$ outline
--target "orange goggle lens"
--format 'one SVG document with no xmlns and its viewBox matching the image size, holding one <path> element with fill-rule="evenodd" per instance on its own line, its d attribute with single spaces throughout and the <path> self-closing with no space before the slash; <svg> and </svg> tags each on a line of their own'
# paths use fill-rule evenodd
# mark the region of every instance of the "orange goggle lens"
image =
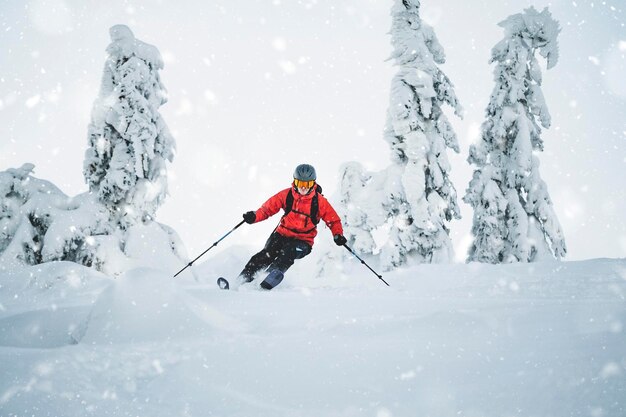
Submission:
<svg viewBox="0 0 626 417">
<path fill-rule="evenodd" d="M 312 188 L 315 183 L 315 181 L 314 180 L 308 181 L 303 181 L 296 179 L 294 179 L 294 184 L 296 187 L 297 188 L 305 187 L 306 188 Z"/>
</svg>

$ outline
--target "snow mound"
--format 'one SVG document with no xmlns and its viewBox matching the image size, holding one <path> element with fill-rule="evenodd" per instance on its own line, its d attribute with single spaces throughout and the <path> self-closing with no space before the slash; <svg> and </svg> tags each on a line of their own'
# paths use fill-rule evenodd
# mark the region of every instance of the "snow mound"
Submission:
<svg viewBox="0 0 626 417">
<path fill-rule="evenodd" d="M 89 315 L 91 308 L 99 293 L 110 284 L 110 280 L 102 274 L 92 269 L 69 262 L 52 262 L 17 270 L 0 275 L 0 287 L 4 293 L 9 296 L 0 303 L 0 346 L 48 349 L 76 343 L 73 335 Z"/>
<path fill-rule="evenodd" d="M 187 256 L 182 242 L 175 232 L 170 228 L 162 224 L 155 222 L 151 222 L 147 224 L 140 224 L 134 225 L 127 230 L 125 246 L 125 253 L 131 262 L 134 262 L 134 268 L 146 267 L 174 273 L 184 266 Z M 131 267 L 126 270 L 132 270 Z"/>
<path fill-rule="evenodd" d="M 212 330 L 219 322 L 208 308 L 196 301 L 190 303 L 189 297 L 177 285 L 172 276 L 157 270 L 146 268 L 136 268 L 122 275 L 107 289 L 99 297 L 83 329 L 83 334 L 75 337 L 83 343 L 100 344 L 131 343 L 154 341 L 172 341 L 190 337 L 208 337 Z"/>
<path fill-rule="evenodd" d="M 79 327 L 81 319 L 85 318 L 89 312 L 89 308 L 82 306 L 59 308 L 52 307 L 23 313 L 0 320 L 0 346 L 7 346 L 29 348 L 54 348 L 76 343 L 73 337 L 74 330 Z"/>
</svg>

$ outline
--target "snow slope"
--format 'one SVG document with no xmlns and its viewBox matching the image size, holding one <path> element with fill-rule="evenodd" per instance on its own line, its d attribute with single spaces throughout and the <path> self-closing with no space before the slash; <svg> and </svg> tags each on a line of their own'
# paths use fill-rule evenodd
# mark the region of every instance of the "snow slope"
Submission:
<svg viewBox="0 0 626 417">
<path fill-rule="evenodd" d="M 297 416 L 308 417 L 331 416 L 469 416 L 563 416 L 622 417 L 626 415 L 626 259 L 600 259 L 576 262 L 500 265 L 420 265 L 384 275 L 391 286 L 386 287 L 357 262 L 342 275 L 312 280 L 301 273 L 288 275 L 282 285 L 270 292 L 256 291 L 254 283 L 235 291 L 219 291 L 211 281 L 171 280 L 171 274 L 149 269 L 135 269 L 115 279 L 63 261 L 0 274 L 0 416 Z M 237 270 L 239 258 L 229 253 L 212 264 Z M 206 263 L 197 268 L 202 277 L 217 273 Z"/>
</svg>

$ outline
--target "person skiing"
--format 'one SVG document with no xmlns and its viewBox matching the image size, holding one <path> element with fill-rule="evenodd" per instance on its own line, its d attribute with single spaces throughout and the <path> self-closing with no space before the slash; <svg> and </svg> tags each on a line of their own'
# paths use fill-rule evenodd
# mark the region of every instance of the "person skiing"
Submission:
<svg viewBox="0 0 626 417">
<path fill-rule="evenodd" d="M 317 225 L 320 219 L 324 221 L 330 229 L 335 243 L 340 247 L 346 243 L 340 218 L 329 202 L 322 194 L 322 189 L 316 182 L 316 172 L 313 166 L 308 164 L 300 164 L 295 169 L 291 187 L 283 190 L 271 197 L 257 211 L 249 211 L 243 214 L 243 218 L 246 223 L 251 224 L 263 221 L 274 215 L 282 208 L 284 213 L 278 225 L 268 239 L 263 249 L 252 257 L 239 275 L 240 283 L 251 282 L 254 278 L 255 274 L 265 268 L 267 275 L 261 284 L 262 288 L 270 290 L 278 285 L 283 280 L 285 272 L 293 265 L 295 260 L 303 258 L 310 253 L 317 233 Z"/>
</svg>

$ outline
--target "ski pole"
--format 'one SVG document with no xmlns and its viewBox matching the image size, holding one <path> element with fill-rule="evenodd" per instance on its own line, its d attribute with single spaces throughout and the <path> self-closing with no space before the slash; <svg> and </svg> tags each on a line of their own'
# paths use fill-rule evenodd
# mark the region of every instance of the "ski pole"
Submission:
<svg viewBox="0 0 626 417">
<path fill-rule="evenodd" d="M 384 283 L 388 286 L 391 286 L 381 277 L 383 276 L 377 273 L 362 259 L 349 247 L 345 244 L 341 246 L 343 246 L 353 255 L 363 264 L 371 271 Z"/>
<path fill-rule="evenodd" d="M 239 223 L 232 229 L 222 237 L 218 240 L 210 247 L 203 252 L 197 257 L 177 273 L 174 275 L 174 279 L 176 277 L 187 268 L 191 266 L 196 261 L 211 249 L 216 246 L 225 238 L 244 223 L 246 221 L 244 220 L 243 220 Z"/>
</svg>

